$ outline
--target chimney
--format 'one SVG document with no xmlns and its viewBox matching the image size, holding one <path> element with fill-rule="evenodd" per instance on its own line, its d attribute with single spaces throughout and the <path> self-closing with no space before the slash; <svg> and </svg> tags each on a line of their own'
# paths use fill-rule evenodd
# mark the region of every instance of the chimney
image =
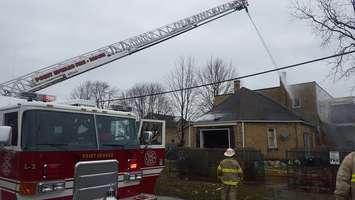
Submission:
<svg viewBox="0 0 355 200">
<path fill-rule="evenodd" d="M 281 72 L 280 77 L 280 86 L 284 85 L 285 87 L 287 85 L 286 72 Z"/>
<path fill-rule="evenodd" d="M 280 100 L 281 104 L 289 108 L 291 108 L 292 104 L 292 99 L 291 95 L 292 95 L 288 88 L 286 76 L 286 72 L 281 72 L 280 77 Z"/>
<path fill-rule="evenodd" d="M 240 90 L 241 86 L 241 84 L 240 80 L 235 80 L 234 83 L 234 93 L 236 93 Z"/>
</svg>

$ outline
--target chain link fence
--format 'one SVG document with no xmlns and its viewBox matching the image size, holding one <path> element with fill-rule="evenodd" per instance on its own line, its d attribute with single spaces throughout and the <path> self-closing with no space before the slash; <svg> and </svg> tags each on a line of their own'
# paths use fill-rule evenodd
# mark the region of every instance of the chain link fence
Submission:
<svg viewBox="0 0 355 200">
<path fill-rule="evenodd" d="M 289 188 L 298 189 L 309 192 L 330 193 L 334 191 L 336 183 L 336 177 L 339 165 L 345 157 L 351 151 L 331 151 L 340 156 L 337 158 L 339 159 L 331 160 L 330 155 L 330 151 L 287 151 L 286 155 L 287 161 L 287 174 L 288 184 Z"/>
</svg>

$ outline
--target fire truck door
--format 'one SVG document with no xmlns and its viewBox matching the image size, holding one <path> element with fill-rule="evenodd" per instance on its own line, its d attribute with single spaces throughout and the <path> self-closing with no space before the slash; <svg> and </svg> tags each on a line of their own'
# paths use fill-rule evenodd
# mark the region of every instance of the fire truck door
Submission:
<svg viewBox="0 0 355 200">
<path fill-rule="evenodd" d="M 143 174 L 142 189 L 144 193 L 155 194 L 155 186 L 157 179 L 161 173 L 164 168 L 165 148 L 165 121 L 157 120 L 152 120 L 142 119 L 139 128 L 139 136 L 141 145 L 140 151 L 141 157 L 140 163 Z"/>
<path fill-rule="evenodd" d="M 142 119 L 140 122 L 139 131 L 139 135 L 138 135 L 140 140 L 141 148 L 156 149 L 164 149 L 165 147 L 165 121 L 160 120 Z"/>
</svg>

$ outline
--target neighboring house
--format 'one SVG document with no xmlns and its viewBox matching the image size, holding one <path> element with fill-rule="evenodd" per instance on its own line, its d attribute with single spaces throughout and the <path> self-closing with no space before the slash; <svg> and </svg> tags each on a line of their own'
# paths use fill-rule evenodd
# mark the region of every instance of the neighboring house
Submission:
<svg viewBox="0 0 355 200">
<path fill-rule="evenodd" d="M 343 125 L 350 125 L 354 126 L 355 124 L 355 97 L 343 97 L 341 98 L 335 98 L 331 100 L 328 104 L 329 108 L 329 114 L 328 118 L 330 122 L 330 123 L 334 124 Z"/>
<path fill-rule="evenodd" d="M 321 127 L 325 130 L 327 130 L 327 140 L 328 138 L 327 144 L 331 147 L 335 147 L 346 150 L 351 150 L 355 149 L 355 97 L 344 97 L 340 98 L 335 98 L 329 101 L 323 102 L 323 106 L 330 112 L 327 112 L 327 122 Z"/>
<path fill-rule="evenodd" d="M 270 98 L 260 92 L 250 90 L 246 88 L 240 88 L 240 82 L 235 82 L 235 93 L 217 97 L 214 108 L 209 112 L 205 114 L 195 121 L 192 126 L 192 133 L 189 138 L 193 147 L 204 148 L 225 148 L 229 147 L 240 148 L 253 148 L 259 150 L 264 154 L 266 159 L 274 159 L 276 160 L 285 159 L 286 150 L 299 149 L 311 150 L 315 145 L 315 128 L 311 123 L 296 115 L 285 106 Z"/>
<path fill-rule="evenodd" d="M 175 116 L 167 115 L 163 115 L 154 113 L 150 113 L 144 118 L 149 119 L 151 119 L 164 120 L 166 124 L 166 131 L 165 140 L 165 144 L 175 143 L 179 142 L 178 141 L 177 137 L 178 135 L 177 121 Z"/>
</svg>

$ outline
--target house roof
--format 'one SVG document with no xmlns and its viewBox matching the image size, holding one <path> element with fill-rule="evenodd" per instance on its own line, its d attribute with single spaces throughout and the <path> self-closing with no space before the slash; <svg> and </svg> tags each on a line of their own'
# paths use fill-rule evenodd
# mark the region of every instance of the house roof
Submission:
<svg viewBox="0 0 355 200">
<path fill-rule="evenodd" d="M 238 92 L 233 95 L 231 95 L 225 100 L 221 103 L 216 106 L 209 112 L 199 118 L 194 122 L 211 122 L 234 121 L 278 121 L 282 122 L 297 121 L 304 121 L 303 119 L 292 112 L 285 107 L 272 100 L 271 98 L 265 96 L 258 92 L 254 91 L 248 89 L 243 87 Z"/>
<path fill-rule="evenodd" d="M 293 84 L 287 84 L 288 87 L 293 87 L 305 85 L 313 85 L 318 84 L 314 81 L 310 82 L 306 82 Z M 273 86 L 275 87 L 261 88 L 253 90 L 254 91 L 260 91 L 272 89 L 280 88 L 280 86 Z M 318 86 L 320 87 L 319 84 Z"/>
</svg>

